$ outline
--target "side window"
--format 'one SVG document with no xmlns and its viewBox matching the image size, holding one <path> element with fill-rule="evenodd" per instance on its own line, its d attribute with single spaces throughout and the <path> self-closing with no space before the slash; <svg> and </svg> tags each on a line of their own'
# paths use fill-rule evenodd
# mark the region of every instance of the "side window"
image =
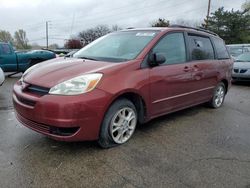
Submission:
<svg viewBox="0 0 250 188">
<path fill-rule="evenodd" d="M 1 51 L 2 53 L 0 54 L 7 55 L 11 54 L 11 50 L 8 44 L 2 44 L 1 47 Z"/>
<path fill-rule="evenodd" d="M 194 35 L 189 34 L 188 36 L 190 43 L 191 56 L 192 60 L 201 60 L 214 59 L 214 52 L 212 44 L 209 38 L 207 37 L 205 37 Z"/>
<path fill-rule="evenodd" d="M 170 33 L 172 34 L 168 34 L 163 38 L 160 41 L 153 49 L 153 52 L 156 53 L 160 53 L 164 55 L 166 59 L 165 63 L 163 64 L 176 64 L 186 62 L 186 51 L 184 37 L 183 33 Z"/>
<path fill-rule="evenodd" d="M 216 51 L 217 53 L 218 59 L 229 59 L 230 57 L 227 50 L 223 40 L 218 38 L 213 38 L 213 43 L 214 41 Z"/>
</svg>

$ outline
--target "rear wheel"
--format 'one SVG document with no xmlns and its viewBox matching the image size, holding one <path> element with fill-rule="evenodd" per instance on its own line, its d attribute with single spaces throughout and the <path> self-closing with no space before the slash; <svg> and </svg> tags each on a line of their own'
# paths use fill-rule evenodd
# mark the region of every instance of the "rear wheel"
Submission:
<svg viewBox="0 0 250 188">
<path fill-rule="evenodd" d="M 224 101 L 226 93 L 225 85 L 221 82 L 215 87 L 213 97 L 209 103 L 212 108 L 217 108 L 221 107 Z"/>
<path fill-rule="evenodd" d="M 135 130 L 137 122 L 137 112 L 135 107 L 133 103 L 130 101 L 126 99 L 119 99 L 113 103 L 106 114 L 101 127 L 100 136 L 98 142 L 101 147 L 106 148 L 112 147 L 115 146 L 126 143 L 132 136 Z"/>
</svg>

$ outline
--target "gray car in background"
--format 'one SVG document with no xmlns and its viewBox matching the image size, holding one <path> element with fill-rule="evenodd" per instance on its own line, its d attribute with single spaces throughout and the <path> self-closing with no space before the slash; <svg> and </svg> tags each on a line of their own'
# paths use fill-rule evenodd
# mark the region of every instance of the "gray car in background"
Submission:
<svg viewBox="0 0 250 188">
<path fill-rule="evenodd" d="M 233 68 L 232 75 L 233 81 L 250 81 L 250 52 L 239 55 L 239 56 L 236 57 Z"/>
<path fill-rule="evenodd" d="M 250 44 L 229 44 L 231 45 L 226 45 L 229 52 L 231 56 L 235 59 L 238 58 L 236 57 L 244 53 L 250 52 Z"/>
</svg>

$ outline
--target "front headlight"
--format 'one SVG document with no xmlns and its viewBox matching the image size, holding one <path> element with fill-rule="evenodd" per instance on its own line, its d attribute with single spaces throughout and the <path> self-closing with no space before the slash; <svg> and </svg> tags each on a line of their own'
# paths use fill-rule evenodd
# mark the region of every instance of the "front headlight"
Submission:
<svg viewBox="0 0 250 188">
<path fill-rule="evenodd" d="M 92 74 L 88 74 L 76 77 L 61 83 L 57 85 L 50 89 L 49 94 L 60 95 L 76 95 L 88 92 L 94 89 L 98 83 L 101 79 L 102 75 L 101 73 L 94 73 Z"/>
</svg>

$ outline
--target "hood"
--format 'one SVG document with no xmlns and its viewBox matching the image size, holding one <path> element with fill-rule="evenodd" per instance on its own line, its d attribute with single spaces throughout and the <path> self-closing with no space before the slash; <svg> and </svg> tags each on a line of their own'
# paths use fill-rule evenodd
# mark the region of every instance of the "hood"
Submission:
<svg viewBox="0 0 250 188">
<path fill-rule="evenodd" d="M 35 65 L 33 69 L 29 72 L 24 74 L 23 79 L 27 83 L 43 87 L 50 88 L 62 82 L 81 75 L 91 73 L 97 72 L 102 73 L 106 69 L 120 65 L 120 63 L 112 63 L 99 61 L 95 61 L 71 58 L 69 59 L 59 58 L 57 59 L 51 60 Z"/>
<path fill-rule="evenodd" d="M 234 68 L 246 69 L 250 69 L 250 62 L 234 62 Z"/>
</svg>

